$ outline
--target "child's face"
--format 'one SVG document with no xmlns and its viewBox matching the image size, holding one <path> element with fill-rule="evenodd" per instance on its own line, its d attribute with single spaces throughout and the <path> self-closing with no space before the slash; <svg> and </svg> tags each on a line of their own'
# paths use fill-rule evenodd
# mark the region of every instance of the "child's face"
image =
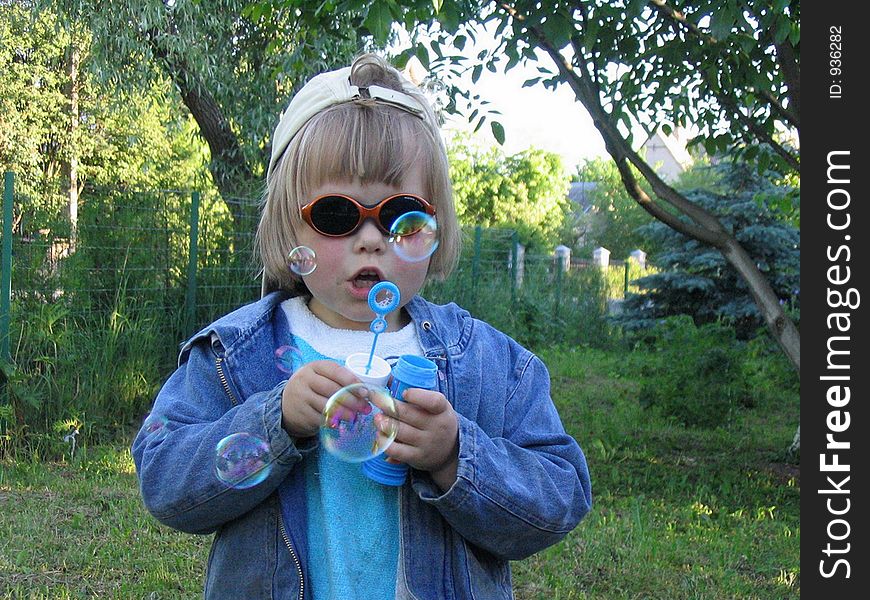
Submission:
<svg viewBox="0 0 870 600">
<path fill-rule="evenodd" d="M 391 281 L 400 289 L 402 307 L 415 295 L 424 284 L 430 259 L 417 262 L 402 261 L 389 246 L 388 237 L 368 218 L 352 234 L 342 237 L 322 236 L 305 223 L 298 233 L 298 243 L 312 248 L 316 252 L 317 269 L 303 278 L 312 295 L 308 308 L 325 323 L 335 328 L 366 331 L 375 315 L 367 303 L 369 289 L 379 280 Z M 303 204 L 324 194 L 338 193 L 350 196 L 365 206 L 374 206 L 383 199 L 394 194 L 405 193 L 426 197 L 422 168 L 415 165 L 399 187 L 378 183 L 364 185 L 358 182 L 330 183 L 312 190 L 310 198 L 303 199 Z M 390 332 L 396 330 L 408 322 L 401 310 L 395 310 L 386 316 Z"/>
</svg>

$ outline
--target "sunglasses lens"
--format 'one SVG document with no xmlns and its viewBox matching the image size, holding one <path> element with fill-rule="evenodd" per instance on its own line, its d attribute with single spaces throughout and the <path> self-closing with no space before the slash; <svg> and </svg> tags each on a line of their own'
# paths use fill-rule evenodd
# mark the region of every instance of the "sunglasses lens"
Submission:
<svg viewBox="0 0 870 600">
<path fill-rule="evenodd" d="M 311 208 L 311 222 L 317 230 L 326 235 L 343 235 L 352 231 L 359 221 L 360 214 L 356 206 L 348 199 L 337 196 L 327 196 L 318 200 Z"/>
<path fill-rule="evenodd" d="M 425 213 L 426 208 L 420 200 L 412 196 L 396 196 L 388 201 L 381 207 L 380 214 L 380 221 L 382 226 L 386 231 L 390 231 L 398 218 L 410 212 L 421 212 Z M 404 234 L 407 235 L 414 232 L 408 232 Z"/>
</svg>

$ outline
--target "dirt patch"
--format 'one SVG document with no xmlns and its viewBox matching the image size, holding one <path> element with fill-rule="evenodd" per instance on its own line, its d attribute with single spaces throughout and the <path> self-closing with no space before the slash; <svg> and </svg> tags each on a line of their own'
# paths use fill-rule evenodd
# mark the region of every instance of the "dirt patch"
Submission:
<svg viewBox="0 0 870 600">
<path fill-rule="evenodd" d="M 765 470 L 775 476 L 778 482 L 785 485 L 793 478 L 798 488 L 800 487 L 800 466 L 787 463 L 772 462 L 765 465 Z"/>
</svg>

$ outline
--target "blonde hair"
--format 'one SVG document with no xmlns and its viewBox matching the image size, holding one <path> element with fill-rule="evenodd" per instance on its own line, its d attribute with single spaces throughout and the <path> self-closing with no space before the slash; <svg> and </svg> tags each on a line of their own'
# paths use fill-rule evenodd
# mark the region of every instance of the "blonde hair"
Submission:
<svg viewBox="0 0 870 600">
<path fill-rule="evenodd" d="M 413 165 L 423 162 L 426 199 L 436 207 L 439 247 L 431 259 L 427 277 L 446 278 L 457 264 L 460 250 L 460 230 L 454 208 L 447 156 L 436 118 L 427 99 L 394 68 L 377 55 L 367 54 L 355 59 L 351 69 L 351 84 L 361 87 L 376 85 L 403 92 L 417 99 L 424 109 L 423 119 L 400 108 L 371 99 L 360 99 L 331 106 L 312 117 L 291 140 L 267 182 L 257 234 L 257 246 L 264 273 L 263 291 L 279 288 L 298 294 L 308 292 L 301 280 L 287 268 L 286 255 L 297 243 L 299 228 L 308 226 L 301 219 L 301 207 L 310 200 L 311 191 L 327 183 L 358 180 L 363 184 L 375 182 L 399 186 Z"/>
</svg>

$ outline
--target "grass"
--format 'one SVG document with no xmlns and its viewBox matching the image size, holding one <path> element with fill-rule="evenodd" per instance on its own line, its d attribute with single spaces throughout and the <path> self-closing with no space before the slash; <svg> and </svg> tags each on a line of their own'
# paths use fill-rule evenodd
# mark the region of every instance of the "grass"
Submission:
<svg viewBox="0 0 870 600">
<path fill-rule="evenodd" d="M 568 431 L 577 438 L 587 455 L 593 479 L 594 508 L 585 520 L 559 544 L 512 566 L 517 599 L 772 599 L 800 598 L 799 547 L 799 470 L 782 459 L 799 418 L 797 393 L 766 394 L 753 409 L 740 412 L 731 424 L 711 430 L 684 428 L 640 406 L 635 397 L 643 381 L 637 374 L 646 356 L 579 348 L 551 350 L 541 353 L 551 370 L 554 397 Z M 81 448 L 71 461 L 47 463 L 32 460 L 0 462 L 0 598 L 199 598 L 210 538 L 177 533 L 156 523 L 142 507 L 130 455 L 124 447 Z"/>
</svg>

